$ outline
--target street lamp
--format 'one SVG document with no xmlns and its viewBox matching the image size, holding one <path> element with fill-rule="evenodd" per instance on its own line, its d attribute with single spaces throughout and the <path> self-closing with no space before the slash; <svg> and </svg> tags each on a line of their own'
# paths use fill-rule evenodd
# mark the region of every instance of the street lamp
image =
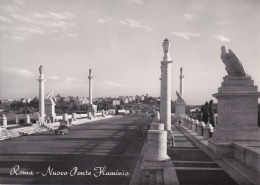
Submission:
<svg viewBox="0 0 260 185">
<path fill-rule="evenodd" d="M 162 43 L 164 53 L 163 60 L 164 61 L 170 61 L 170 57 L 169 52 L 171 46 L 170 41 L 166 38 L 163 43 L 163 45 Z"/>
</svg>

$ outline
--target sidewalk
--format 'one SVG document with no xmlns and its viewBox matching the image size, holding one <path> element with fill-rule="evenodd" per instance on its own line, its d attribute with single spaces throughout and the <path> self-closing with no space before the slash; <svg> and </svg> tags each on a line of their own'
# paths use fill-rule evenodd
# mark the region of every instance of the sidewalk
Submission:
<svg viewBox="0 0 260 185">
<path fill-rule="evenodd" d="M 190 140 L 179 128 L 172 124 L 172 129 L 174 133 L 175 139 L 175 147 L 168 149 L 168 155 L 172 158 L 175 168 L 180 185 L 197 185 L 201 184 L 214 185 L 236 185 L 237 183 L 220 167 L 219 167 L 217 163 L 207 156 L 207 154 L 203 151 Z"/>
<path fill-rule="evenodd" d="M 183 132 L 183 131 L 178 128 L 178 126 L 172 125 L 172 129 L 175 137 L 175 146 L 172 148 L 168 148 L 167 154 L 171 157 L 173 162 L 176 174 L 180 185 L 238 185 L 215 161 L 213 161 L 210 157 L 190 140 Z M 141 168 L 141 165 L 147 145 L 147 142 L 145 142 L 134 172 L 133 176 L 131 180 L 130 185 L 149 185 L 154 182 L 149 180 L 147 181 L 143 181 L 144 172 Z M 169 175 L 174 175 L 173 173 Z"/>
</svg>

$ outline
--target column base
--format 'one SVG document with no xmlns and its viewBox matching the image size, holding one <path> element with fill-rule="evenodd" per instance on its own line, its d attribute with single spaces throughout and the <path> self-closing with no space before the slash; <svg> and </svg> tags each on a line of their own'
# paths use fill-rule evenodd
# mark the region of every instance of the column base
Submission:
<svg viewBox="0 0 260 185">
<path fill-rule="evenodd" d="M 172 167 L 173 165 L 173 161 L 172 163 L 171 158 L 167 159 L 169 160 L 161 161 L 149 161 L 143 160 L 142 165 L 141 169 L 142 167 L 142 169 L 157 170 L 161 170 L 165 167 Z"/>
</svg>

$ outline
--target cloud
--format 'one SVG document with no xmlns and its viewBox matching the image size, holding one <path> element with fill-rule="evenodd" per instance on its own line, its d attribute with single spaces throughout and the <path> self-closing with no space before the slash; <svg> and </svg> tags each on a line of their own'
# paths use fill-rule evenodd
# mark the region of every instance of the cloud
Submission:
<svg viewBox="0 0 260 185">
<path fill-rule="evenodd" d="M 230 39 L 222 35 L 218 35 L 218 36 L 213 37 L 223 42 L 230 42 Z"/>
<path fill-rule="evenodd" d="M 112 20 L 110 19 L 112 18 L 108 17 L 106 18 L 100 18 L 99 17 L 98 22 L 102 24 L 105 23 L 106 23 Z"/>
<path fill-rule="evenodd" d="M 5 12 L 11 13 L 16 12 L 21 10 L 18 6 L 14 5 L 0 5 L 0 10 L 1 10 Z"/>
<path fill-rule="evenodd" d="M 67 76 L 69 77 L 65 77 L 64 80 L 64 82 L 68 83 L 77 82 L 83 82 L 83 80 L 79 79 L 78 79 L 71 77 Z"/>
<path fill-rule="evenodd" d="M 66 35 L 69 37 L 78 37 L 80 35 L 75 33 L 71 33 Z"/>
<path fill-rule="evenodd" d="M 228 24 L 228 22 L 226 21 L 219 21 L 214 23 L 217 25 L 222 26 L 224 26 Z"/>
<path fill-rule="evenodd" d="M 59 80 L 61 78 L 58 76 L 50 76 L 49 78 L 53 80 Z"/>
<path fill-rule="evenodd" d="M 112 81 L 107 81 L 103 83 L 102 86 L 107 87 L 121 87 L 124 86 L 116 82 Z"/>
<path fill-rule="evenodd" d="M 126 0 L 126 3 L 131 4 L 143 4 L 144 2 L 144 0 Z"/>
<path fill-rule="evenodd" d="M 195 17 L 195 15 L 186 13 L 184 15 L 184 19 L 189 21 L 193 21 Z"/>
<path fill-rule="evenodd" d="M 134 28 L 145 29 L 146 31 L 150 31 L 153 29 L 151 28 L 140 24 L 139 21 L 136 21 L 131 19 L 127 19 L 125 20 L 121 20 L 118 22 L 124 25 Z"/>
<path fill-rule="evenodd" d="M 27 69 L 19 68 L 12 67 L 8 68 L 4 67 L 3 70 L 4 71 L 11 74 L 20 76 L 24 77 L 31 78 L 35 77 L 35 75 Z"/>
<path fill-rule="evenodd" d="M 1 25 L 0 30 L 8 31 L 7 32 L 10 38 L 20 41 L 30 40 L 34 35 L 41 36 L 46 36 L 60 37 L 64 38 L 65 37 L 75 37 L 79 35 L 76 33 L 74 33 L 78 27 L 71 19 L 76 16 L 69 12 L 57 12 L 35 13 L 29 13 L 13 12 L 8 14 L 10 14 L 10 18 L 6 17 L 0 16 L 0 21 L 4 23 Z M 13 22 L 13 24 L 9 24 L 8 22 Z"/>
<path fill-rule="evenodd" d="M 12 22 L 12 20 L 6 17 L 0 15 L 0 21 L 7 22 Z"/>
<path fill-rule="evenodd" d="M 55 19 L 60 20 L 66 19 L 70 19 L 74 17 L 76 15 L 74 15 L 69 12 L 64 12 L 58 13 L 52 12 L 49 12 L 45 13 L 30 13 L 29 15 L 34 18 L 39 19 L 47 19 L 45 18 L 53 19 L 51 18 Z"/>
<path fill-rule="evenodd" d="M 191 38 L 192 37 L 200 37 L 201 35 L 197 33 L 182 32 L 173 32 L 169 34 L 173 35 L 178 36 L 183 38 L 187 40 Z"/>
</svg>

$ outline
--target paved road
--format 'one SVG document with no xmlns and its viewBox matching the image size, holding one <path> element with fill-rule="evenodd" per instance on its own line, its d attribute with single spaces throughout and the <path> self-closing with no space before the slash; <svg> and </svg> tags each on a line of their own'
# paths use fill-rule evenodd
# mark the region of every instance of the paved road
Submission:
<svg viewBox="0 0 260 185">
<path fill-rule="evenodd" d="M 145 128 L 151 121 L 150 117 L 139 115 L 134 116 L 118 117 L 70 127 L 70 135 L 54 135 L 54 131 L 50 131 L 29 136 L 25 136 L 6 141 L 0 142 L 0 184 L 54 184 L 128 184 L 130 180 L 141 150 L 144 142 L 145 137 L 136 137 L 136 126 L 143 125 Z"/>
<path fill-rule="evenodd" d="M 222 169 L 212 160 L 199 148 L 181 132 L 179 128 L 174 125 L 172 127 L 175 137 L 175 147 L 168 149 L 168 155 L 172 158 L 180 185 L 237 185 L 237 183 Z"/>
</svg>

